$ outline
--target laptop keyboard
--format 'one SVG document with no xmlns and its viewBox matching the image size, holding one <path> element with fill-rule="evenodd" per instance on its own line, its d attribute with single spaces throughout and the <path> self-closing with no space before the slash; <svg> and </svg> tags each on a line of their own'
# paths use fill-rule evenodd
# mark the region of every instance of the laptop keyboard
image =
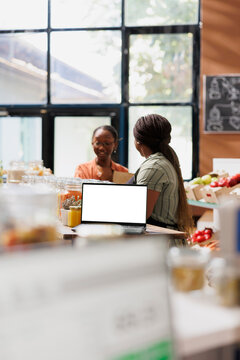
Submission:
<svg viewBox="0 0 240 360">
<path fill-rule="evenodd" d="M 136 226 L 126 225 L 122 225 L 123 231 L 124 229 L 125 234 L 142 234 L 144 232 L 145 228 L 142 226 Z"/>
</svg>

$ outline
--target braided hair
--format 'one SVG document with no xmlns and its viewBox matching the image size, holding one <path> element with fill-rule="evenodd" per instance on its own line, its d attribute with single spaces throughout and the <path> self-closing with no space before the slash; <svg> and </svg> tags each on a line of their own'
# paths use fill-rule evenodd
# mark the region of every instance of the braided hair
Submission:
<svg viewBox="0 0 240 360">
<path fill-rule="evenodd" d="M 179 199 L 178 207 L 177 212 L 178 224 L 179 230 L 186 231 L 188 234 L 192 226 L 192 219 L 189 213 L 189 210 L 187 202 L 186 193 L 184 187 L 182 175 L 178 158 L 175 152 L 169 144 L 171 140 L 171 132 L 172 128 L 170 122 L 164 117 L 160 115 L 156 114 L 152 114 L 140 117 L 137 121 L 134 127 L 133 132 L 135 138 L 139 143 L 147 146 L 151 149 L 152 153 L 161 152 L 170 162 L 173 166 L 177 174 L 178 179 Z"/>
</svg>

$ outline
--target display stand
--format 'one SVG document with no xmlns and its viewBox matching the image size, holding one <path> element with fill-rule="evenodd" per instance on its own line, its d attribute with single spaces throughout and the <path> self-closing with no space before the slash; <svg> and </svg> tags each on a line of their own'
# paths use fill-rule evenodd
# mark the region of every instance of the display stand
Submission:
<svg viewBox="0 0 240 360">
<path fill-rule="evenodd" d="M 213 203 L 207 203 L 206 201 L 202 200 L 197 201 L 193 200 L 188 200 L 188 204 L 192 206 L 202 207 L 208 209 L 212 209 L 213 211 L 213 218 L 212 225 L 214 232 L 218 231 L 220 229 L 219 218 L 219 204 Z"/>
</svg>

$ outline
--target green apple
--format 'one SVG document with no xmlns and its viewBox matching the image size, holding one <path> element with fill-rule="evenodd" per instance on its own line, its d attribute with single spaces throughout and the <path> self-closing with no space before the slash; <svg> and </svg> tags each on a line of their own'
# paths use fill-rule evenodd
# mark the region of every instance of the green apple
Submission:
<svg viewBox="0 0 240 360">
<path fill-rule="evenodd" d="M 212 182 L 212 178 L 211 175 L 207 174 L 207 175 L 202 176 L 202 180 L 204 185 L 207 185 L 211 183 Z"/>
<path fill-rule="evenodd" d="M 201 177 L 198 177 L 194 178 L 194 179 L 190 181 L 190 184 L 194 185 L 197 184 L 203 184 L 202 178 Z"/>
</svg>

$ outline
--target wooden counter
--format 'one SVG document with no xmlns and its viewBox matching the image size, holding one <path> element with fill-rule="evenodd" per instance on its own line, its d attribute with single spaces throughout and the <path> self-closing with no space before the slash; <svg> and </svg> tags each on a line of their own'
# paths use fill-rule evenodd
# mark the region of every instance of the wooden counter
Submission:
<svg viewBox="0 0 240 360">
<path fill-rule="evenodd" d="M 144 234 L 140 235 L 142 236 L 147 235 L 167 235 L 172 238 L 183 239 L 187 238 L 186 237 L 186 233 L 184 232 L 169 229 L 153 225 L 147 224 L 146 230 Z M 62 235 L 64 239 L 72 239 L 78 236 L 70 227 L 67 226 L 63 226 L 59 221 L 58 226 L 58 232 Z"/>
<path fill-rule="evenodd" d="M 160 234 L 167 235 L 173 238 L 184 239 L 187 237 L 186 233 L 184 232 L 174 230 L 166 228 L 160 227 L 153 225 L 147 224 L 146 230 L 145 234 L 147 235 L 158 234 L 158 235 Z"/>
</svg>

